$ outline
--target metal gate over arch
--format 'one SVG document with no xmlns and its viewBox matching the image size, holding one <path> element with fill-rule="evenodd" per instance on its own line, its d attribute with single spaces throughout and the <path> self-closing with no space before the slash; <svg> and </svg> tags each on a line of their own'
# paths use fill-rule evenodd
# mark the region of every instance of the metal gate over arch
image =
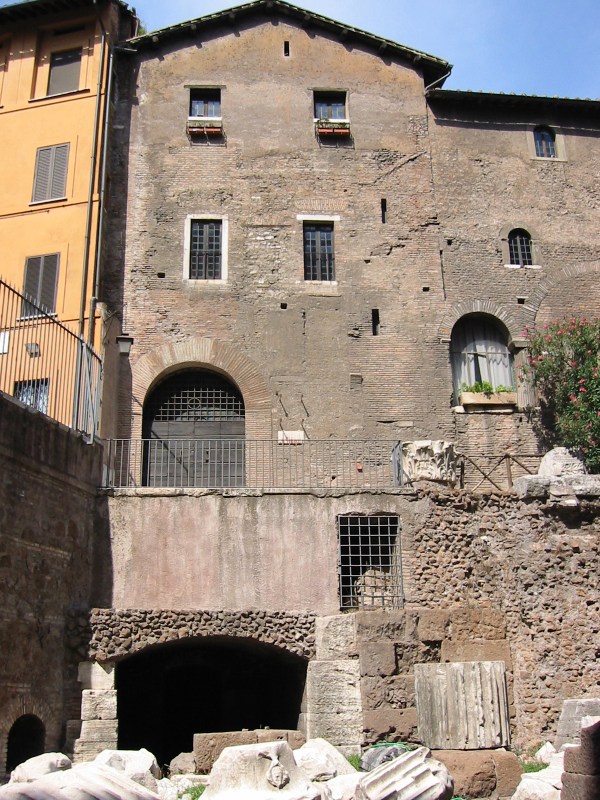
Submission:
<svg viewBox="0 0 600 800">
<path fill-rule="evenodd" d="M 143 484 L 147 486 L 166 487 L 184 486 L 197 487 L 221 486 L 226 487 L 244 486 L 245 407 L 242 395 L 234 385 L 221 375 L 203 370 L 187 370 L 168 377 L 151 392 L 144 406 L 143 427 L 144 448 L 143 459 Z"/>
</svg>

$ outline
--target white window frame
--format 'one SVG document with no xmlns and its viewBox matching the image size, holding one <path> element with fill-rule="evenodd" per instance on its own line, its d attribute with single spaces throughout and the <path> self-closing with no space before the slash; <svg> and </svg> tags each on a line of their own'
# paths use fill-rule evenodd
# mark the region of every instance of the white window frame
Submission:
<svg viewBox="0 0 600 800">
<path fill-rule="evenodd" d="M 335 271 L 336 278 L 332 281 L 315 280 L 313 281 L 304 279 L 304 222 L 313 223 L 325 223 L 329 222 L 333 224 L 334 232 L 334 260 L 335 258 L 335 248 L 336 226 L 341 220 L 340 215 L 304 214 L 296 214 L 297 221 L 301 223 L 300 233 L 301 237 L 302 267 L 302 279 L 296 282 L 307 287 L 314 287 L 318 286 L 327 287 L 337 287 L 338 283 L 337 278 L 337 267 Z"/>
<path fill-rule="evenodd" d="M 228 279 L 228 216 L 221 213 L 203 213 L 188 214 L 185 219 L 184 228 L 183 278 L 184 284 L 197 286 L 226 284 Z M 217 220 L 221 222 L 221 242 L 222 246 L 221 257 L 221 279 L 198 279 L 190 278 L 191 229 L 192 221 L 209 221 L 212 220 Z"/>
</svg>

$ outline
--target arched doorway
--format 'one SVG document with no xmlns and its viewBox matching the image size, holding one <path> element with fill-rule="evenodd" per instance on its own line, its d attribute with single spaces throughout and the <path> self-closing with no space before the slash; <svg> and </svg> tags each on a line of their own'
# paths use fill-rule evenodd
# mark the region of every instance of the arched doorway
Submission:
<svg viewBox="0 0 600 800">
<path fill-rule="evenodd" d="M 27 714 L 18 718 L 12 726 L 8 734 L 7 749 L 6 772 L 8 773 L 25 760 L 43 753 L 45 746 L 45 728 L 43 722 L 36 716 L 32 714 Z"/>
<path fill-rule="evenodd" d="M 244 482 L 244 457 L 245 411 L 243 398 L 236 386 L 222 375 L 204 370 L 190 369 L 171 375 L 156 386 L 149 395 L 144 405 L 143 422 L 144 455 L 143 484 L 149 486 L 183 486 L 216 488 L 242 486 Z"/>
<path fill-rule="evenodd" d="M 217 636 L 176 641 L 153 647 L 132 656 L 117 664 L 116 673 L 119 727 L 119 747 L 123 749 L 147 748 L 154 753 L 160 764 L 166 764 L 179 753 L 192 751 L 193 734 L 267 727 L 297 729 L 308 661 L 279 648 L 250 639 Z"/>
</svg>

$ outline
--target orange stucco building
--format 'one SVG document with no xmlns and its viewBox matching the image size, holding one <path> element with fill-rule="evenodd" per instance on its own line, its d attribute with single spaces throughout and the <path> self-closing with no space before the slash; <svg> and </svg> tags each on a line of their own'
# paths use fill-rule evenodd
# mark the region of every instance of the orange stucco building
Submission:
<svg viewBox="0 0 600 800">
<path fill-rule="evenodd" d="M 103 192 L 103 162 L 109 77 L 111 69 L 111 45 L 135 32 L 135 17 L 120 0 L 31 0 L 0 8 L 0 141 L 3 147 L 0 162 L 0 276 L 19 291 L 24 291 L 70 327 L 98 343 L 89 319 L 95 316 L 94 293 L 100 257 L 99 238 Z"/>
</svg>

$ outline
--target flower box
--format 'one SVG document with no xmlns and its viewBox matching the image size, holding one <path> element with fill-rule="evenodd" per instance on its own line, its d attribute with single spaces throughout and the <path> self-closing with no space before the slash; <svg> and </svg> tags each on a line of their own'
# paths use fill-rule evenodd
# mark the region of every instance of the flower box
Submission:
<svg viewBox="0 0 600 800">
<path fill-rule="evenodd" d="M 188 119 L 187 124 L 187 133 L 192 136 L 196 135 L 217 136 L 221 136 L 223 133 L 223 126 L 221 120 L 212 120 Z"/>
<path fill-rule="evenodd" d="M 517 392 L 499 392 L 487 394 L 476 392 L 461 392 L 459 396 L 459 403 L 463 406 L 473 405 L 482 406 L 513 406 L 517 404 Z"/>
<path fill-rule="evenodd" d="M 348 122 L 333 121 L 327 120 L 318 120 L 315 124 L 316 131 L 318 136 L 335 136 L 346 137 L 350 135 L 350 123 Z"/>
</svg>

